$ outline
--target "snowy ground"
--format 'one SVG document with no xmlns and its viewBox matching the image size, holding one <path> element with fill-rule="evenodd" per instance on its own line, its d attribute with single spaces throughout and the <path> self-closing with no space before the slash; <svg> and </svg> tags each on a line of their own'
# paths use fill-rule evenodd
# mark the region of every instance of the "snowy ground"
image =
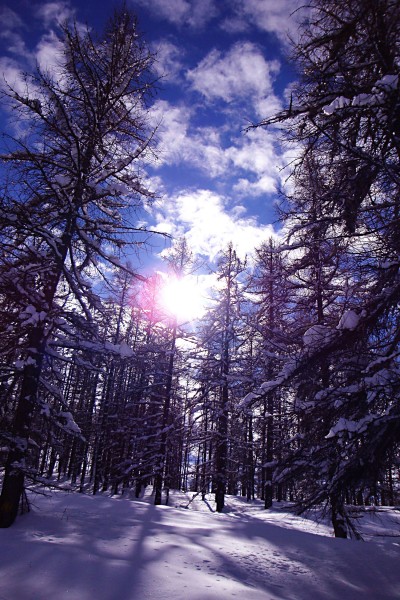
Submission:
<svg viewBox="0 0 400 600">
<path fill-rule="evenodd" d="M 265 512 L 258 501 L 248 504 L 243 499 L 228 497 L 226 514 L 215 514 L 211 495 L 205 503 L 197 496 L 186 509 L 192 494 L 174 493 L 170 499 L 170 507 L 154 507 L 148 495 L 139 502 L 127 499 L 53 492 L 51 497 L 31 496 L 33 507 L 30 513 L 19 518 L 10 529 L 0 530 L 0 600 L 221 600 L 233 598 L 244 600 L 354 600 L 358 599 L 389 600 L 400 599 L 400 511 L 388 510 L 363 514 L 358 523 L 367 542 L 334 539 L 329 525 L 297 517 L 281 507 Z"/>
</svg>

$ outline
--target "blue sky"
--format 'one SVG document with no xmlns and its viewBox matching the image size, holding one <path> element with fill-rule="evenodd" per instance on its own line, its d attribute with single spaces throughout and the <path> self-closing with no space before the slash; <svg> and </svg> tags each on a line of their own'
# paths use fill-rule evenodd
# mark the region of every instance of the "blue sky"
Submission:
<svg viewBox="0 0 400 600">
<path fill-rule="evenodd" d="M 278 190 L 287 175 L 281 168 L 291 160 L 290 150 L 281 148 L 278 129 L 243 132 L 247 125 L 258 121 L 285 105 L 296 76 L 286 57 L 288 51 L 287 32 L 295 37 L 300 13 L 293 13 L 299 4 L 298 0 L 133 0 L 129 4 L 137 14 L 144 38 L 157 55 L 156 69 L 161 78 L 151 111 L 155 123 L 160 123 L 157 138 L 157 161 L 148 166 L 148 177 L 159 198 L 151 210 L 141 215 L 148 225 L 177 237 L 185 235 L 194 253 L 212 265 L 218 253 L 232 240 L 241 256 L 249 254 L 274 232 L 273 221 L 277 218 L 274 209 Z M 42 66 L 49 65 L 54 58 L 56 20 L 73 17 L 100 30 L 115 4 L 100 0 L 39 2 L 34 0 L 4 0 L 0 10 L 0 71 L 11 81 L 17 77 L 18 68 L 31 69 L 37 60 Z M 166 245 L 162 243 L 154 249 L 159 253 Z"/>
</svg>

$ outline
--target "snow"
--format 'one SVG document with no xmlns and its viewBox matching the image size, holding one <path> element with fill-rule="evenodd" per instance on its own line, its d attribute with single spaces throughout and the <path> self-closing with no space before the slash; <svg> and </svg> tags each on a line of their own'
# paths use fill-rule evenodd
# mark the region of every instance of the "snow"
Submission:
<svg viewBox="0 0 400 600">
<path fill-rule="evenodd" d="M 119 347 L 119 353 L 122 359 L 123 358 L 129 358 L 133 356 L 134 354 L 133 350 L 124 342 L 122 342 Z"/>
<path fill-rule="evenodd" d="M 399 265 L 399 260 L 388 260 L 381 263 L 383 264 L 380 265 L 382 269 L 388 269 L 394 267 L 398 267 Z"/>
<path fill-rule="evenodd" d="M 68 432 L 77 434 L 81 433 L 81 430 L 74 420 L 72 415 L 71 412 L 67 411 L 62 411 L 58 414 L 62 419 L 64 422 L 62 426 L 64 430 Z"/>
<path fill-rule="evenodd" d="M 355 96 L 351 99 L 343 96 L 336 97 L 330 104 L 326 105 L 322 108 L 324 114 L 329 116 L 336 112 L 336 111 L 349 106 L 357 107 L 370 106 L 380 106 L 385 100 L 385 93 L 390 93 L 398 87 L 399 79 L 398 74 L 387 74 L 376 82 L 372 89 L 372 93 L 362 93 Z"/>
<path fill-rule="evenodd" d="M 368 424 L 376 418 L 374 415 L 368 415 L 357 421 L 349 420 L 344 418 L 340 418 L 336 424 L 330 429 L 329 433 L 325 436 L 327 440 L 334 437 L 344 432 L 355 433 L 361 434 L 365 430 Z"/>
<path fill-rule="evenodd" d="M 383 88 L 384 89 L 388 91 L 390 91 L 397 88 L 398 87 L 399 79 L 399 75 L 397 74 L 386 74 L 384 77 L 377 81 L 375 85 L 375 89 Z"/>
<path fill-rule="evenodd" d="M 353 310 L 348 310 L 343 313 L 337 326 L 337 330 L 352 330 L 356 329 L 360 321 L 361 317 L 365 316 L 365 313 L 363 312 L 359 314 Z"/>
<path fill-rule="evenodd" d="M 216 514 L 211 494 L 203 502 L 200 495 L 192 501 L 193 494 L 171 492 L 170 507 L 152 505 L 149 495 L 140 501 L 98 495 L 94 496 L 54 491 L 48 498 L 30 493 L 32 508 L 30 513 L 19 518 L 10 529 L 0 529 L 0 596 L 1 600 L 135 600 L 164 598 L 170 600 L 222 600 L 233 598 L 248 600 L 355 600 L 393 600 L 400 597 L 399 561 L 400 557 L 400 512 L 387 509 L 361 513 L 358 525 L 365 535 L 366 543 L 332 538 L 331 528 L 310 518 L 301 518 L 292 514 L 282 505 L 265 512 L 260 501 L 248 502 L 228 495 L 226 513 Z"/>
<path fill-rule="evenodd" d="M 22 369 L 26 366 L 32 365 L 36 365 L 36 360 L 31 357 L 26 358 L 28 359 L 22 360 L 16 360 L 14 363 L 15 368 L 18 369 Z"/>
<path fill-rule="evenodd" d="M 329 342 L 332 338 L 333 334 L 332 329 L 323 325 L 317 324 L 312 326 L 304 333 L 303 338 L 303 343 L 305 347 L 310 348 L 317 348 Z"/>
<path fill-rule="evenodd" d="M 344 107 L 349 105 L 350 104 L 350 100 L 346 97 L 340 96 L 331 102 L 330 104 L 323 107 L 323 112 L 327 115 L 331 115 L 337 110 Z"/>
<path fill-rule="evenodd" d="M 46 319 L 47 313 L 43 311 L 38 312 L 33 305 L 28 305 L 19 315 L 20 320 L 24 321 L 24 325 L 36 325 L 40 322 L 44 321 Z"/>
<path fill-rule="evenodd" d="M 242 402 L 243 406 L 248 406 L 253 400 L 257 400 L 259 398 L 259 394 L 258 394 L 254 392 L 250 392 L 243 398 Z"/>
<path fill-rule="evenodd" d="M 134 354 L 133 350 L 128 345 L 125 341 L 120 344 L 113 344 L 110 342 L 105 342 L 105 349 L 119 355 L 122 358 L 129 358 L 133 356 Z"/>
<path fill-rule="evenodd" d="M 70 177 L 65 175 L 66 174 L 59 174 L 54 177 L 55 182 L 62 186 L 70 185 L 71 181 Z"/>
<path fill-rule="evenodd" d="M 51 416 L 51 410 L 50 406 L 43 401 L 42 401 L 40 405 L 40 414 L 41 414 L 48 418 Z"/>
</svg>

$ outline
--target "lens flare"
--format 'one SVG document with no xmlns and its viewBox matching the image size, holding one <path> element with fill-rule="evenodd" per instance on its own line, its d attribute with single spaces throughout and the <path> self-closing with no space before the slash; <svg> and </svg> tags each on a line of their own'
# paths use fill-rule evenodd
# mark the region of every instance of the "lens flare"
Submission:
<svg viewBox="0 0 400 600">
<path fill-rule="evenodd" d="M 196 279 L 188 277 L 179 278 L 171 277 L 167 277 L 163 283 L 160 295 L 161 304 L 166 311 L 174 316 L 179 322 L 184 321 L 189 321 L 202 316 L 205 312 L 204 299 L 202 295 L 200 287 L 196 283 Z"/>
</svg>

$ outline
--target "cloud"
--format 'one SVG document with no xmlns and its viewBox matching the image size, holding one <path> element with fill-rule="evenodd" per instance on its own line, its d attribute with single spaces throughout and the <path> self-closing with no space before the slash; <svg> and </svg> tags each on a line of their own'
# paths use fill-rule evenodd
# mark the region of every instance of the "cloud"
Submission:
<svg viewBox="0 0 400 600">
<path fill-rule="evenodd" d="M 259 129 L 251 130 L 247 134 L 240 132 L 235 136 L 226 131 L 224 126 L 219 128 L 210 126 L 196 127 L 191 124 L 195 110 L 182 105 L 176 107 L 165 101 L 157 101 L 153 108 L 153 122 L 160 123 L 157 135 L 158 147 L 156 151 L 158 162 L 153 166 L 157 169 L 167 166 L 191 165 L 211 178 L 217 179 L 220 186 L 230 187 L 230 191 L 240 196 L 244 194 L 255 197 L 271 193 L 282 183 L 279 170 L 283 165 L 283 161 L 276 138 L 277 132 L 273 130 Z"/>
<path fill-rule="evenodd" d="M 64 60 L 63 45 L 61 41 L 53 31 L 48 32 L 50 33 L 43 35 L 37 46 L 35 51 L 37 63 L 43 72 L 57 72 L 57 71 Z"/>
<path fill-rule="evenodd" d="M 265 197 L 276 192 L 278 187 L 283 187 L 282 175 L 281 171 L 284 165 L 284 159 L 277 145 L 274 131 L 262 129 L 258 129 L 250 131 L 241 138 L 239 143 L 228 148 L 226 152 L 232 166 L 230 170 L 236 174 L 236 180 L 232 180 L 232 190 L 237 197 Z"/>
<path fill-rule="evenodd" d="M 171 42 L 167 40 L 162 40 L 153 46 L 155 46 L 156 60 L 153 68 L 158 75 L 163 78 L 166 83 L 177 81 L 179 78 L 179 74 L 183 68 L 183 64 L 181 60 L 183 51 L 182 49 Z"/>
<path fill-rule="evenodd" d="M 213 0 L 192 0 L 191 5 L 189 16 L 187 21 L 190 26 L 194 28 L 202 27 L 205 25 L 218 14 L 217 3 Z"/>
<path fill-rule="evenodd" d="M 157 148 L 156 153 L 158 157 L 158 166 L 165 164 L 178 164 L 187 158 L 188 151 L 188 134 L 191 112 L 190 108 L 182 105 L 174 106 L 164 100 L 159 100 L 154 103 L 151 110 L 151 119 L 154 125 L 157 126 Z"/>
<path fill-rule="evenodd" d="M 223 101 L 228 103 L 240 100 L 250 101 L 256 109 L 261 101 L 265 101 L 270 95 L 274 98 L 273 87 L 273 81 L 281 66 L 277 60 L 267 61 L 258 47 L 253 43 L 246 41 L 234 44 L 229 51 L 224 54 L 218 50 L 214 49 L 193 69 L 187 72 L 187 78 L 193 89 L 200 93 L 209 101 Z"/>
<path fill-rule="evenodd" d="M 134 4 L 142 6 L 160 19 L 165 19 L 178 27 L 187 26 L 196 29 L 202 28 L 209 23 L 216 17 L 223 15 L 219 27 L 230 33 L 244 32 L 254 27 L 260 30 L 275 34 L 284 45 L 288 43 L 287 33 L 293 36 L 297 30 L 299 20 L 304 13 L 304 9 L 299 10 L 303 3 L 299 0 L 136 0 Z"/>
<path fill-rule="evenodd" d="M 176 237 L 185 236 L 190 248 L 195 254 L 207 257 L 210 261 L 214 261 L 219 252 L 232 241 L 240 257 L 244 258 L 246 254 L 252 254 L 255 248 L 272 235 L 275 235 L 272 225 L 260 225 L 254 217 L 244 217 L 245 207 L 238 206 L 230 208 L 228 199 L 213 191 L 201 189 L 190 191 L 183 191 L 176 196 L 164 199 L 162 209 L 156 210 L 154 216 L 159 231 L 167 231 Z"/>
<path fill-rule="evenodd" d="M 4 7 L 0 7 L 0 17 L 2 25 L 2 30 L 0 33 L 1 36 L 4 35 L 4 30 L 7 30 L 19 28 L 23 26 L 23 23 L 21 19 L 13 10 L 8 7 L 2 6 Z"/>
<path fill-rule="evenodd" d="M 48 28 L 58 24 L 62 24 L 74 17 L 75 12 L 72 8 L 69 2 L 61 0 L 62 1 L 46 2 L 37 7 L 36 15 L 43 23 L 44 27 Z"/>
<path fill-rule="evenodd" d="M 5 57 L 0 57 L 0 89 L 7 90 L 8 86 L 9 86 L 18 93 L 23 94 L 26 92 L 26 83 L 24 79 L 23 74 L 20 67 L 16 61 Z"/>
<path fill-rule="evenodd" d="M 251 28 L 248 22 L 243 17 L 236 15 L 231 15 L 224 18 L 220 23 L 220 28 L 225 31 L 231 34 L 237 34 L 241 33 L 248 32 Z"/>
<path fill-rule="evenodd" d="M 271 176 L 265 175 L 253 181 L 243 178 L 239 178 L 238 182 L 233 186 L 233 190 L 238 194 L 245 196 L 264 196 L 268 194 L 272 193 L 276 191 L 276 181 Z"/>
<path fill-rule="evenodd" d="M 14 11 L 7 7 L 0 7 L 0 21 L 2 25 L 0 32 L 0 37 L 7 42 L 7 51 L 19 57 L 28 57 L 29 53 L 27 49 L 23 38 L 18 30 L 25 28 L 23 22 L 19 16 Z"/>
<path fill-rule="evenodd" d="M 159 168 L 165 165 L 170 165 L 188 164 L 196 167 L 200 170 L 206 172 L 211 178 L 223 175 L 229 164 L 229 157 L 225 153 L 218 128 L 214 127 L 194 127 L 191 122 L 195 110 L 184 105 L 175 106 L 161 99 L 153 105 L 151 113 L 152 122 L 158 126 L 157 133 L 157 143 L 156 154 L 158 158 L 155 168 Z"/>
<path fill-rule="evenodd" d="M 27 63 L 30 68 L 37 63 L 42 70 L 51 71 L 57 68 L 62 58 L 62 44 L 52 29 L 53 26 L 66 21 L 73 17 L 74 12 L 69 3 L 65 1 L 40 3 L 39 7 L 33 4 L 34 16 L 40 23 L 42 34 L 34 50 L 28 50 L 23 39 L 18 30 L 29 29 L 18 15 L 8 8 L 0 9 L 0 15 L 3 27 L 0 33 L 0 37 L 7 41 L 7 51 L 14 54 L 18 60 L 20 70 L 26 69 Z M 18 68 L 13 69 L 10 63 L 3 63 L 3 70 L 5 65 L 5 72 L 8 77 L 12 76 L 15 85 L 21 85 L 17 82 L 18 76 Z M 28 14 L 26 20 L 30 19 Z"/>
<path fill-rule="evenodd" d="M 187 25 L 194 28 L 201 28 L 218 13 L 215 0 L 136 0 L 136 3 L 143 6 L 152 12 L 153 16 L 158 15 L 159 18 L 164 18 L 175 25 L 180 26 Z"/>
<path fill-rule="evenodd" d="M 246 30 L 250 25 L 262 31 L 275 34 L 284 45 L 288 44 L 289 40 L 288 35 L 295 38 L 298 28 L 298 24 L 305 10 L 299 8 L 304 4 L 301 0 L 236 0 L 233 4 L 233 15 L 228 16 L 222 24 L 222 28 L 228 31 L 235 32 Z"/>
<path fill-rule="evenodd" d="M 267 130 L 263 129 L 255 129 L 242 136 L 240 145 L 233 146 L 228 149 L 227 153 L 234 166 L 243 170 L 247 170 L 255 174 L 260 175 L 267 173 L 272 175 L 279 163 L 274 144 L 275 140 L 273 134 Z"/>
</svg>

